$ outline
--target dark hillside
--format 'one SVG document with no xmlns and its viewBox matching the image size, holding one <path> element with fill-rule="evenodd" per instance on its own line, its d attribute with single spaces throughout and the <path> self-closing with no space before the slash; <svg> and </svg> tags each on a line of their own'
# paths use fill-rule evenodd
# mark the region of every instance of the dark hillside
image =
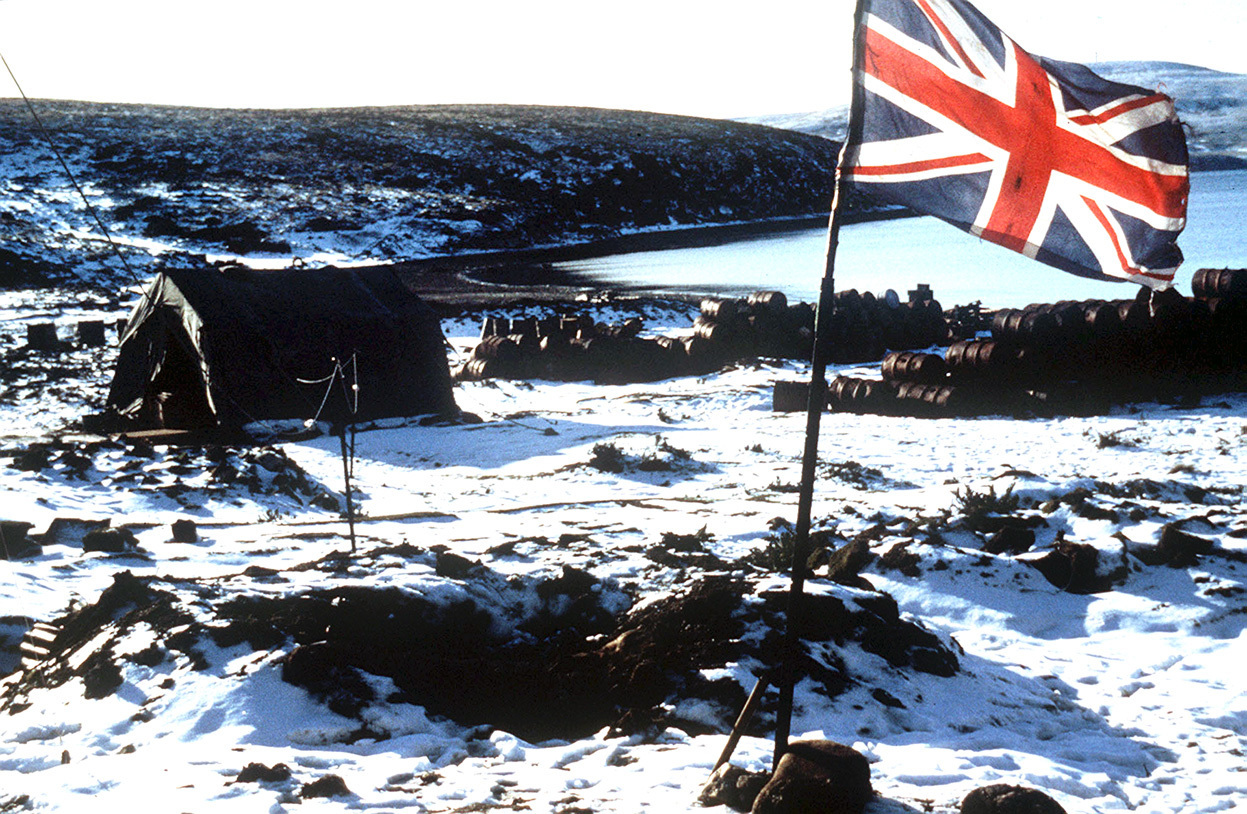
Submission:
<svg viewBox="0 0 1247 814">
<path fill-rule="evenodd" d="M 243 111 L 38 101 L 36 107 L 111 230 L 126 244 L 131 263 L 144 271 L 160 262 L 256 256 L 278 263 L 296 258 L 316 264 L 412 259 L 433 255 L 584 241 L 655 228 L 788 218 L 827 210 L 837 145 L 817 137 L 750 124 L 626 111 L 515 106 L 442 106 L 280 111 Z M 99 234 L 20 102 L 4 101 L 0 103 L 0 159 L 6 193 L 0 201 L 0 275 L 10 286 L 41 275 L 44 264 L 91 277 L 117 264 L 108 258 Z"/>
</svg>

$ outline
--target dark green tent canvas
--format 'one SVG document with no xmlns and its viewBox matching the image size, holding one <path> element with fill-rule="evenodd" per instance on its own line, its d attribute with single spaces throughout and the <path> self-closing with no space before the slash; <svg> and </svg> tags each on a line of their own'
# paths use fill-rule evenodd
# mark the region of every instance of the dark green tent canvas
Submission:
<svg viewBox="0 0 1247 814">
<path fill-rule="evenodd" d="M 167 270 L 157 276 L 134 311 L 122 335 L 118 361 L 108 400 L 109 409 L 141 426 L 189 428 L 220 426 L 235 427 L 257 420 L 316 418 L 333 422 L 358 422 L 390 417 L 456 413 L 442 333 L 436 314 L 388 269 L 324 269 L 275 271 L 195 269 Z M 327 380 L 339 366 L 346 374 L 330 387 Z"/>
</svg>

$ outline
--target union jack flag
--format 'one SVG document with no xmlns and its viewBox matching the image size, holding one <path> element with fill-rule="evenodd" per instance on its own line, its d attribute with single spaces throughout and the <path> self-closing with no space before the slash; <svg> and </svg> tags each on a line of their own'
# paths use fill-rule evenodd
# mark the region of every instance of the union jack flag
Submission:
<svg viewBox="0 0 1247 814">
<path fill-rule="evenodd" d="M 857 67 L 860 140 L 846 151 L 844 173 L 875 197 L 933 215 L 981 237 L 1045 263 L 1085 277 L 1136 281 L 1154 287 L 1168 287 L 1183 257 L 1175 242 L 1184 226 L 1189 185 L 1185 139 L 1171 99 L 1162 94 L 1104 80 L 1084 66 L 1029 55 L 965 0 L 864 0 Z"/>
</svg>

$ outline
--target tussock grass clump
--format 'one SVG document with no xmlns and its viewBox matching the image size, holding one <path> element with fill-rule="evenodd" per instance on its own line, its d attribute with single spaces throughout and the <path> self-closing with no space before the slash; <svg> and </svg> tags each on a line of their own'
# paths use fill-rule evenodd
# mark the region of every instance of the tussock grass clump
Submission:
<svg viewBox="0 0 1247 814">
<path fill-rule="evenodd" d="M 977 492 L 968 487 L 963 491 L 959 490 L 954 493 L 955 501 L 954 512 L 964 518 L 966 526 L 973 530 L 982 530 L 988 525 L 987 518 L 1012 514 L 1019 506 L 1019 497 L 1013 494 L 1013 486 L 1008 487 L 1001 495 L 996 493 L 994 486 L 989 486 L 987 492 Z"/>
<path fill-rule="evenodd" d="M 611 443 L 599 443 L 594 445 L 588 465 L 600 471 L 614 473 L 622 473 L 625 468 L 625 455 L 618 447 Z"/>
</svg>

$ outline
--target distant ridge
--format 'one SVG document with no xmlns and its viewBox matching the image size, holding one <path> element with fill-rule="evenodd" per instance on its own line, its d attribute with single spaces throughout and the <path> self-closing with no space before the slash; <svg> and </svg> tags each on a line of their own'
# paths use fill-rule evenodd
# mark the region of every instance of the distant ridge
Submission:
<svg viewBox="0 0 1247 814">
<path fill-rule="evenodd" d="M 1223 72 L 1189 64 L 1158 61 L 1108 61 L 1089 64 L 1093 71 L 1110 80 L 1161 91 L 1174 98 L 1181 118 L 1187 124 L 1192 170 L 1247 169 L 1247 75 Z M 847 123 L 847 104 L 818 111 L 741 118 L 740 121 L 797 131 L 835 140 L 843 139 Z"/>
<path fill-rule="evenodd" d="M 479 252 L 572 244 L 677 228 L 792 220 L 827 212 L 838 145 L 807 134 L 727 121 L 628 111 L 562 107 L 460 105 L 304 110 L 230 110 L 36 100 L 34 104 L 132 264 L 143 275 L 162 265 L 204 265 L 216 261 L 272 266 L 382 263 Z M 20 102 L 0 99 L 0 221 L 6 232 L 0 251 L 0 288 L 74 278 L 108 285 L 118 265 Z"/>
</svg>

